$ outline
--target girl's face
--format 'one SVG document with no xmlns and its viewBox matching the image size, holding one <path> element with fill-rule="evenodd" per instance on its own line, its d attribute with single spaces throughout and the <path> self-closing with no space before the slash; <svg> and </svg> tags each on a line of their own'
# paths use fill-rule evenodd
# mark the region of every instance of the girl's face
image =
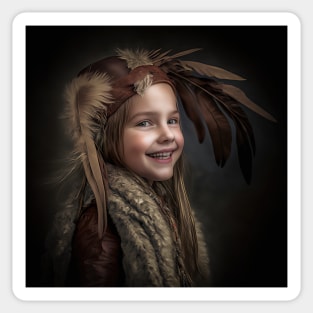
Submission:
<svg viewBox="0 0 313 313">
<path fill-rule="evenodd" d="M 172 177 L 174 165 L 179 158 L 183 150 L 184 140 L 180 126 L 180 117 L 176 103 L 176 97 L 172 89 L 168 84 L 162 83 L 148 87 L 143 96 L 135 95 L 129 111 L 129 117 L 125 126 L 123 140 L 123 159 L 126 166 L 140 176 L 146 179 L 152 184 L 153 181 L 163 181 Z"/>
</svg>

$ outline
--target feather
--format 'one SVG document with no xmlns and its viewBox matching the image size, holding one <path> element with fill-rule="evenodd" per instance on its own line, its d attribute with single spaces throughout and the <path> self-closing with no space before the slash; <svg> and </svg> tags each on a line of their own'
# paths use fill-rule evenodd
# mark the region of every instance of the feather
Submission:
<svg viewBox="0 0 313 313">
<path fill-rule="evenodd" d="M 197 51 L 202 50 L 199 48 L 193 48 L 195 49 L 191 49 L 183 51 L 182 51 L 173 55 L 169 55 L 167 54 L 171 51 L 170 50 L 165 53 L 157 55 L 152 58 L 153 64 L 156 66 L 160 66 L 178 58 L 192 53 Z"/>
<path fill-rule="evenodd" d="M 249 121 L 247 116 L 243 110 L 240 106 L 240 102 L 225 94 L 216 89 L 216 84 L 212 84 L 205 87 L 208 91 L 211 87 L 210 94 L 214 94 L 215 99 L 220 105 L 228 116 L 233 122 L 235 127 L 236 137 L 236 142 L 238 157 L 239 165 L 241 169 L 243 175 L 247 183 L 249 184 L 251 180 L 252 159 L 255 154 L 255 141 L 252 127 Z"/>
<path fill-rule="evenodd" d="M 236 137 L 237 151 L 239 163 L 240 168 L 245 179 L 248 184 L 251 182 L 251 178 L 252 160 L 255 153 L 255 145 L 254 138 L 251 125 L 242 108 L 236 106 L 236 109 L 232 108 L 234 113 L 233 118 L 236 128 Z"/>
<path fill-rule="evenodd" d="M 265 118 L 273 122 L 277 122 L 277 121 L 274 117 L 259 106 L 249 99 L 243 91 L 236 87 L 232 85 L 222 84 L 218 84 L 217 87 L 218 88 L 224 93 L 230 96 L 236 100 L 240 103 L 244 105 L 251 110 Z"/>
<path fill-rule="evenodd" d="M 203 124 L 199 113 L 197 107 L 194 106 L 194 104 L 197 100 L 194 93 L 191 89 L 189 85 L 179 81 L 176 82 L 176 87 L 184 109 L 188 118 L 191 120 L 196 130 L 198 139 L 201 144 L 204 140 L 205 136 L 205 129 Z"/>
<path fill-rule="evenodd" d="M 208 97 L 206 93 L 202 90 L 197 90 L 196 94 L 199 106 L 205 120 L 211 139 L 213 146 L 216 162 L 220 167 L 223 167 L 229 157 L 231 149 L 232 136 L 231 132 L 231 128 L 227 119 L 224 114 L 219 108 L 213 98 Z"/>
<path fill-rule="evenodd" d="M 223 69 L 219 67 L 209 65 L 198 62 L 192 61 L 180 61 L 181 66 L 186 70 L 192 70 L 196 72 L 201 75 L 204 75 L 209 77 L 213 77 L 221 79 L 234 80 L 245 80 L 245 79 L 238 75 Z"/>
<path fill-rule="evenodd" d="M 242 103 L 237 100 L 224 91 L 223 85 L 210 78 L 202 77 L 196 77 L 185 71 L 178 72 L 174 70 L 174 65 L 167 65 L 170 74 L 177 84 L 178 81 L 183 81 L 191 86 L 197 100 L 189 110 L 196 110 L 194 106 L 198 106 L 200 113 L 204 118 L 209 131 L 214 151 L 215 159 L 218 166 L 223 166 L 229 157 L 231 146 L 231 130 L 226 117 L 222 117 L 224 113 L 216 107 L 218 110 L 213 110 L 215 101 L 219 104 L 225 113 L 234 123 L 236 134 L 236 143 L 238 154 L 238 158 L 240 167 L 245 180 L 249 184 L 251 180 L 252 158 L 255 152 L 255 143 L 252 126 L 243 110 L 239 107 Z M 245 97 L 236 97 L 246 104 L 250 104 Z M 253 107 L 257 113 L 263 113 L 263 111 Z"/>
<path fill-rule="evenodd" d="M 67 110 L 65 116 L 69 118 L 70 125 L 69 126 L 72 131 L 72 136 L 76 144 L 73 153 L 80 155 L 79 160 L 83 165 L 87 180 L 95 196 L 98 210 L 98 228 L 99 236 L 101 236 L 107 224 L 106 215 L 106 191 L 105 184 L 103 180 L 102 170 L 100 166 L 102 157 L 95 144 L 95 138 L 98 136 L 105 119 L 105 114 L 107 107 L 103 104 L 111 104 L 111 99 L 109 93 L 111 89 L 108 77 L 102 74 L 91 75 L 84 74 L 74 79 L 66 89 L 66 94 Z"/>
<path fill-rule="evenodd" d="M 166 57 L 171 51 L 172 50 L 168 50 L 162 53 L 160 53 L 160 49 L 156 50 L 155 50 L 150 53 L 149 56 L 152 60 L 154 65 L 157 65 L 155 64 L 164 62 L 165 59 L 166 61 Z"/>
<path fill-rule="evenodd" d="M 190 49 L 179 52 L 171 56 L 168 56 L 168 59 L 166 59 L 166 62 L 173 59 L 177 59 L 178 58 L 195 52 L 198 51 L 202 50 L 202 48 L 192 48 L 194 49 Z"/>
<path fill-rule="evenodd" d="M 127 66 L 128 68 L 133 69 L 139 66 L 148 65 L 153 65 L 150 55 L 149 51 L 144 50 L 140 50 L 134 51 L 127 49 L 117 49 L 117 53 L 119 58 L 124 60 L 127 62 Z"/>
<path fill-rule="evenodd" d="M 236 137 L 236 142 L 239 164 L 243 175 L 247 183 L 249 184 L 251 180 L 252 159 L 255 153 L 255 141 L 252 127 L 249 121 L 247 116 L 237 101 L 227 95 L 220 93 L 216 92 L 217 101 L 221 106 L 229 117 L 233 122 L 235 127 Z"/>
<path fill-rule="evenodd" d="M 153 79 L 152 80 L 152 75 L 148 74 L 143 79 L 138 81 L 139 82 L 134 83 L 134 89 L 138 95 L 143 96 L 144 93 L 147 88 L 152 85 Z"/>
</svg>

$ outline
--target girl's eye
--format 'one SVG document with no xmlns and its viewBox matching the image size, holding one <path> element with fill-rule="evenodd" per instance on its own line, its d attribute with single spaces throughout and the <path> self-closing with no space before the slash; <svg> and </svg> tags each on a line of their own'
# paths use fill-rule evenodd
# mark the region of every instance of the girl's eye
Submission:
<svg viewBox="0 0 313 313">
<path fill-rule="evenodd" d="M 178 123 L 178 119 L 174 118 L 173 118 L 169 120 L 168 123 L 169 124 L 177 124 Z"/>
<path fill-rule="evenodd" d="M 151 125 L 152 124 L 148 121 L 143 121 L 139 123 L 135 126 L 143 127 L 147 127 Z"/>
</svg>

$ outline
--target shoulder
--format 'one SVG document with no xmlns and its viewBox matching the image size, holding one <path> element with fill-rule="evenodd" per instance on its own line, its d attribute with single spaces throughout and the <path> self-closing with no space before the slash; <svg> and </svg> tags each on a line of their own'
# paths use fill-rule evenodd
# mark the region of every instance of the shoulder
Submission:
<svg viewBox="0 0 313 313">
<path fill-rule="evenodd" d="M 115 228 L 111 220 L 109 218 L 108 226 L 100 239 L 98 235 L 98 220 L 97 209 L 95 205 L 92 205 L 85 209 L 78 220 L 73 240 L 72 249 L 72 257 L 73 271 L 77 273 L 72 275 L 77 276 L 80 286 L 113 286 L 120 285 L 123 279 L 122 260 L 122 251 L 119 237 Z"/>
<path fill-rule="evenodd" d="M 119 239 L 117 231 L 109 215 L 108 218 L 108 222 L 107 229 L 106 229 L 102 238 L 99 238 L 98 233 L 98 217 L 97 208 L 95 203 L 93 203 L 84 209 L 77 222 L 76 227 L 75 235 L 80 236 L 84 234 L 98 239 L 97 241 L 101 242 L 103 240 L 108 240 L 108 238 L 117 237 L 116 239 Z"/>
</svg>

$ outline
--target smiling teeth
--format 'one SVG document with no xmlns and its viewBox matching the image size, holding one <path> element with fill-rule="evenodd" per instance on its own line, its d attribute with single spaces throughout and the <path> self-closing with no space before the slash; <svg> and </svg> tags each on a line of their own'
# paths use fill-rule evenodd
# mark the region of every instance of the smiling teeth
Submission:
<svg viewBox="0 0 313 313">
<path fill-rule="evenodd" d="M 164 153 L 157 153 L 149 154 L 150 157 L 161 159 L 166 159 L 170 158 L 172 153 L 170 152 L 166 152 Z"/>
</svg>

